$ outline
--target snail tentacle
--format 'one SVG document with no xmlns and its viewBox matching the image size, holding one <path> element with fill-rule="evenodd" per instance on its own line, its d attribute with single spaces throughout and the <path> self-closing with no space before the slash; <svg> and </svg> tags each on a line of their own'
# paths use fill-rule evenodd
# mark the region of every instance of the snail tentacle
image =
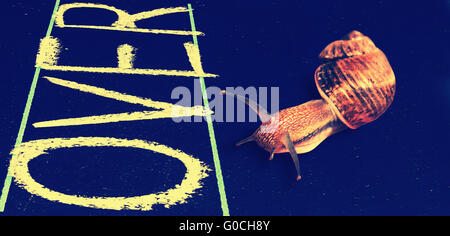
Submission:
<svg viewBox="0 0 450 236">
<path fill-rule="evenodd" d="M 273 160 L 276 148 L 273 148 L 271 152 L 270 151 L 270 156 L 269 160 Z"/>
<path fill-rule="evenodd" d="M 296 153 L 295 147 L 288 132 L 285 132 L 280 138 L 280 140 L 287 149 L 288 149 L 291 156 L 294 162 L 295 167 L 297 172 L 297 180 L 298 182 L 301 178 L 299 163 L 297 152 Z"/>
<path fill-rule="evenodd" d="M 254 101 L 249 99 L 249 98 L 236 94 L 223 90 L 220 92 L 224 95 L 228 94 L 226 95 L 234 96 L 239 100 L 243 101 L 244 102 L 253 110 L 257 113 L 263 123 L 269 122 L 271 120 L 271 116 L 264 107 L 261 106 Z"/>
</svg>

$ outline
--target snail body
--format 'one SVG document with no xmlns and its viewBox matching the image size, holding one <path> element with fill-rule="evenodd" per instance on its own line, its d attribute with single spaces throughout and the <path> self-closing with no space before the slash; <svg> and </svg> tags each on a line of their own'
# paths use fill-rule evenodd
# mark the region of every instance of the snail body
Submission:
<svg viewBox="0 0 450 236">
<path fill-rule="evenodd" d="M 263 124 L 249 137 L 237 143 L 238 146 L 249 141 L 256 141 L 259 145 L 270 153 L 270 160 L 277 153 L 289 152 L 294 162 L 297 173 L 297 180 L 301 179 L 299 163 L 297 154 L 309 152 L 315 148 L 328 137 L 346 128 L 355 129 L 375 120 L 385 112 L 392 102 L 395 92 L 395 77 L 392 69 L 385 55 L 368 37 L 357 31 L 352 31 L 341 40 L 334 41 L 330 44 L 320 53 L 319 57 L 322 63 L 315 72 L 315 82 L 322 99 L 313 100 L 300 105 L 282 110 L 274 114 L 269 113 L 253 101 L 238 95 L 231 94 L 242 100 L 257 112 Z"/>
</svg>

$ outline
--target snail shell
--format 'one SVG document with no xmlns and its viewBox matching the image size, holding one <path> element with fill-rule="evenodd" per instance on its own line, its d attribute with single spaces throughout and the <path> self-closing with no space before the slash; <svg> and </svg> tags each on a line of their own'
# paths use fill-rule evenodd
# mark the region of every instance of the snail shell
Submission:
<svg viewBox="0 0 450 236">
<path fill-rule="evenodd" d="M 341 40 L 338 40 L 330 44 L 320 53 L 319 57 L 324 63 L 315 71 L 315 82 L 321 96 L 327 101 L 341 121 L 351 129 L 355 129 L 376 119 L 385 112 L 392 102 L 395 94 L 395 77 L 392 69 L 386 57 L 382 51 L 376 47 L 370 38 L 357 31 L 352 31 Z"/>
</svg>

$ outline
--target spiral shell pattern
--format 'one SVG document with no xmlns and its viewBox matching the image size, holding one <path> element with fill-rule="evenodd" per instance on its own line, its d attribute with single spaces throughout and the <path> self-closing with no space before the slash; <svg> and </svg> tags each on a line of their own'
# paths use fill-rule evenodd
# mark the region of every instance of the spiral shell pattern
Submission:
<svg viewBox="0 0 450 236">
<path fill-rule="evenodd" d="M 343 40 L 336 41 L 328 45 L 321 53 L 319 57 L 325 62 L 315 71 L 315 81 L 320 94 L 332 107 L 336 114 L 343 123 L 351 129 L 355 129 L 363 125 L 373 121 L 383 114 L 391 104 L 393 100 L 395 92 L 395 75 L 384 53 L 376 47 L 370 39 L 357 31 L 353 31 L 346 36 Z"/>
</svg>

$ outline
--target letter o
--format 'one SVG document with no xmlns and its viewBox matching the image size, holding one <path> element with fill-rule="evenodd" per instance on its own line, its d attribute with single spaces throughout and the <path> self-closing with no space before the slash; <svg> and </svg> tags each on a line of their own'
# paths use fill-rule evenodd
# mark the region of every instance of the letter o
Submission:
<svg viewBox="0 0 450 236">
<path fill-rule="evenodd" d="M 152 210 L 152 206 L 156 204 L 162 204 L 167 208 L 172 205 L 186 203 L 186 199 L 191 198 L 195 191 L 202 187 L 201 180 L 208 176 L 207 172 L 210 171 L 204 163 L 197 159 L 183 152 L 155 142 L 150 142 L 142 140 L 137 140 L 119 139 L 107 137 L 80 137 L 76 138 L 59 138 L 35 140 L 21 144 L 10 153 L 13 155 L 9 169 L 9 171 L 17 184 L 28 191 L 32 194 L 40 196 L 49 200 L 66 204 L 70 204 L 93 208 L 117 210 L 121 210 L 126 209 L 147 211 Z M 86 147 L 106 147 L 124 147 L 144 149 L 164 154 L 176 158 L 182 162 L 187 169 L 186 174 L 181 183 L 173 188 L 163 192 L 131 197 L 85 197 L 60 193 L 49 189 L 35 181 L 29 173 L 28 164 L 31 160 L 43 154 L 46 154 L 46 151 L 61 148 Z"/>
</svg>

